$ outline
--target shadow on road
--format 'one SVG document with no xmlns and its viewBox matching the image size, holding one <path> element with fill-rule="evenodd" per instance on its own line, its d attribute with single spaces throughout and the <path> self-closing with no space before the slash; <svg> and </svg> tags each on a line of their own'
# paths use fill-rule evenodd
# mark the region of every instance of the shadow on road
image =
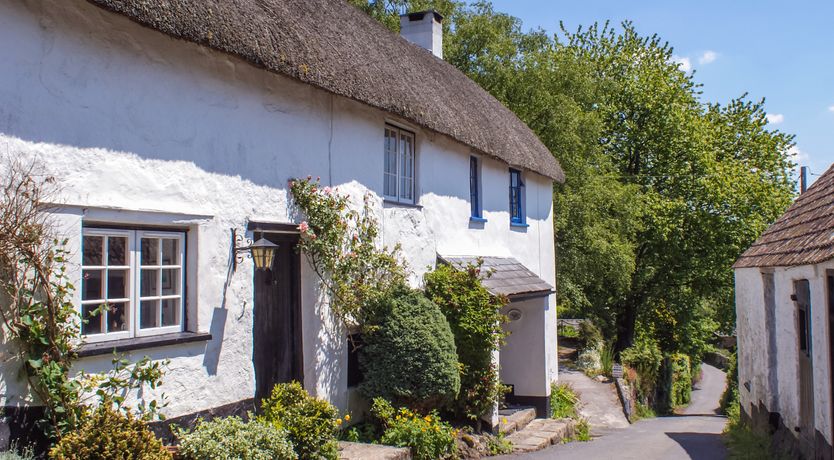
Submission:
<svg viewBox="0 0 834 460">
<path fill-rule="evenodd" d="M 714 433 L 680 432 L 667 432 L 666 435 L 681 446 L 692 460 L 710 460 L 718 458 L 723 458 L 725 454 L 724 450 L 717 447 L 723 447 L 723 445 L 720 434 Z"/>
</svg>

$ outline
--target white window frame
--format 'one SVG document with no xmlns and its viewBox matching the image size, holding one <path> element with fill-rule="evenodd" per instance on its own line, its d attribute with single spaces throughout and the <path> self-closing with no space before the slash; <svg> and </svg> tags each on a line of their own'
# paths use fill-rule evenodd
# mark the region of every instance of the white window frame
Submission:
<svg viewBox="0 0 834 460">
<path fill-rule="evenodd" d="M 416 204 L 417 178 L 416 168 L 417 162 L 416 135 L 412 132 L 390 124 L 386 124 L 384 137 L 383 180 L 383 197 L 387 200 L 410 204 Z M 390 152 L 388 148 L 388 136 L 390 132 L 396 135 L 394 164 L 385 163 L 388 159 Z M 407 151 L 405 147 L 407 144 L 404 139 L 410 140 L 411 152 Z M 387 186 L 390 179 L 394 180 L 394 191 Z M 410 181 L 410 186 L 404 185 L 405 181 Z M 389 167 L 393 165 L 393 173 Z M 410 176 L 406 173 L 410 172 Z"/>
<path fill-rule="evenodd" d="M 102 291 L 105 301 L 118 299 L 106 299 L 107 287 L 107 268 L 114 268 L 106 266 L 107 259 L 106 244 L 102 257 L 103 266 L 83 266 L 83 237 L 88 236 L 115 236 L 128 238 L 126 253 L 128 265 L 115 267 L 128 270 L 128 298 L 117 300 L 124 301 L 129 305 L 125 313 L 127 317 L 127 330 L 83 335 L 84 342 L 91 343 L 180 332 L 185 329 L 186 321 L 185 315 L 187 300 L 186 272 L 187 268 L 185 231 L 166 231 L 131 229 L 116 229 L 92 227 L 84 227 L 82 231 L 82 278 L 84 269 L 98 269 L 105 270 L 102 281 Z M 179 263 L 175 265 L 161 265 L 161 259 L 159 265 L 143 266 L 160 270 L 157 282 L 159 291 L 157 296 L 151 298 L 160 300 L 159 312 L 161 325 L 161 300 L 179 298 L 179 323 L 175 325 L 140 329 L 141 300 L 150 298 L 141 296 L 141 241 L 143 237 L 173 239 L 178 240 L 178 251 Z M 163 296 L 161 290 L 161 269 L 179 269 L 179 294 Z M 78 307 L 79 315 L 83 315 L 83 305 L 101 305 L 101 300 L 81 301 Z M 83 279 L 79 284 L 83 292 Z"/>
</svg>

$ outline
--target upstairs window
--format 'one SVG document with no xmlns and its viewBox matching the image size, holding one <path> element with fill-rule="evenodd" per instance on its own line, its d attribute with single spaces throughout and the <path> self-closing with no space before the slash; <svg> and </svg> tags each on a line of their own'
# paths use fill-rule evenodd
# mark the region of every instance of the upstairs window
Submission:
<svg viewBox="0 0 834 460">
<path fill-rule="evenodd" d="M 524 225 L 525 223 L 524 206 L 524 183 L 522 177 L 521 171 L 512 168 L 509 170 L 510 174 L 510 185 L 509 192 L 511 224 Z"/>
<path fill-rule="evenodd" d="M 85 228 L 83 232 L 82 249 L 81 312 L 82 319 L 81 332 L 88 342 L 94 342 L 182 331 L 184 308 L 185 235 L 181 232 L 160 232 L 152 231 Z"/>
<path fill-rule="evenodd" d="M 415 157 L 414 134 L 386 124 L 385 133 L 384 184 L 384 195 L 385 199 L 411 204 L 415 204 Z"/>
<path fill-rule="evenodd" d="M 470 156 L 470 169 L 469 173 L 470 195 L 471 217 L 477 219 L 481 219 L 482 217 L 481 197 L 480 170 L 480 162 L 478 158 L 474 156 Z"/>
</svg>

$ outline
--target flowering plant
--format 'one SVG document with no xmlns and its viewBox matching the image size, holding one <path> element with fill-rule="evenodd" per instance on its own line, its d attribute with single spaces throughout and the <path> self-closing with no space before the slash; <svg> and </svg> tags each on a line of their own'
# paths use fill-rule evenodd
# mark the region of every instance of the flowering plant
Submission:
<svg viewBox="0 0 834 460">
<path fill-rule="evenodd" d="M 374 398 L 371 411 L 374 416 L 381 421 L 384 431 L 380 440 L 380 444 L 402 447 L 410 447 L 414 460 L 446 459 L 457 458 L 457 451 L 456 438 L 459 432 L 444 421 L 434 412 L 427 415 L 422 415 L 405 408 L 396 409 L 387 401 L 381 398 Z"/>
<path fill-rule="evenodd" d="M 363 309 L 372 300 L 385 294 L 394 287 L 405 283 L 407 269 L 398 257 L 399 245 L 390 250 L 386 247 L 377 248 L 377 241 L 379 234 L 378 223 L 371 208 L 371 195 L 365 194 L 361 211 L 350 208 L 350 198 L 329 187 L 321 188 L 319 179 L 309 176 L 305 179 L 290 180 L 289 185 L 296 209 L 306 218 L 298 227 L 301 234 L 300 248 L 304 253 L 329 295 L 330 305 L 334 313 L 348 325 L 363 325 Z"/>
</svg>

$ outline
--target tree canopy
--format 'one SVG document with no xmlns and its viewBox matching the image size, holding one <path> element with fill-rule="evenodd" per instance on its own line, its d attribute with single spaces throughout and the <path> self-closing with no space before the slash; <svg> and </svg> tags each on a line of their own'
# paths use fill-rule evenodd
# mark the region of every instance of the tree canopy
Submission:
<svg viewBox="0 0 834 460">
<path fill-rule="evenodd" d="M 618 26 L 595 24 L 572 31 L 563 28 L 552 36 L 541 30 L 523 31 L 519 19 L 496 11 L 488 1 L 468 4 L 446 0 L 350 0 L 394 30 L 399 30 L 398 13 L 433 8 L 445 16 L 444 58 L 482 86 L 526 122 L 561 162 L 568 180 L 554 186 L 557 261 L 558 303 L 561 314 L 595 319 L 609 337 L 616 337 L 619 351 L 631 345 L 637 333 L 654 335 L 665 351 L 699 355 L 712 332 L 734 330 L 732 263 L 786 207 L 793 198 L 792 162 L 789 152 L 794 136 L 767 128 L 763 100 L 752 100 L 745 94 L 723 104 L 704 102 L 694 72 L 686 72 L 673 59 L 673 48 L 656 35 L 642 36 L 629 21 Z"/>
</svg>

